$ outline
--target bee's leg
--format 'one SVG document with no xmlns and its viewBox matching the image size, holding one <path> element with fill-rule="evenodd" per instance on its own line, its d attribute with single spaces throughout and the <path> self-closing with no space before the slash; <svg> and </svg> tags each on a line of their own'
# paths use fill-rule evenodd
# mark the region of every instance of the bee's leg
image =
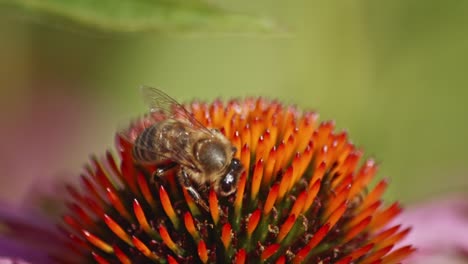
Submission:
<svg viewBox="0 0 468 264">
<path fill-rule="evenodd" d="M 156 179 L 160 177 L 164 176 L 165 173 L 170 170 L 177 166 L 177 163 L 173 162 L 169 162 L 169 163 L 158 165 L 157 169 L 154 172 L 152 176 L 152 182 L 155 182 Z"/>
<path fill-rule="evenodd" d="M 178 174 L 178 179 L 180 183 L 186 191 L 187 191 L 194 201 L 196 203 L 209 213 L 209 208 L 208 206 L 199 193 L 194 187 L 187 173 L 186 173 L 182 168 Z"/>
</svg>

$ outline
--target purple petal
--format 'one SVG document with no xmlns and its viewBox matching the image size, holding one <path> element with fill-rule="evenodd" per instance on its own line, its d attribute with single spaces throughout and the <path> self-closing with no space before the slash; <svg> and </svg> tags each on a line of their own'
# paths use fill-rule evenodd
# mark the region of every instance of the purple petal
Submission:
<svg viewBox="0 0 468 264">
<path fill-rule="evenodd" d="M 6 205 L 0 205 L 0 224 L 2 229 L 0 233 L 0 258 L 8 259 L 13 258 L 17 261 L 22 260 L 33 263 L 52 263 L 50 256 L 59 254 L 63 249 L 61 242 L 62 240 L 53 224 L 38 214 L 34 214 L 30 212 L 14 209 Z"/>
<path fill-rule="evenodd" d="M 462 258 L 464 252 L 468 252 L 468 199 L 461 197 L 455 197 L 438 200 L 417 205 L 411 208 L 407 208 L 401 216 L 395 221 L 413 226 L 412 230 L 402 244 L 411 244 L 418 249 L 409 263 L 458 263 L 456 262 L 449 262 L 448 259 Z M 445 259 L 445 261 L 433 262 L 429 262 L 429 259 L 435 259 L 438 258 Z M 467 263 L 468 259 L 465 255 L 465 258 L 463 263 Z"/>
<path fill-rule="evenodd" d="M 47 254 L 37 248 L 31 247 L 24 243 L 0 237 L 0 264 L 10 264 L 16 263 L 20 264 L 33 263 L 51 263 L 51 260 Z"/>
</svg>

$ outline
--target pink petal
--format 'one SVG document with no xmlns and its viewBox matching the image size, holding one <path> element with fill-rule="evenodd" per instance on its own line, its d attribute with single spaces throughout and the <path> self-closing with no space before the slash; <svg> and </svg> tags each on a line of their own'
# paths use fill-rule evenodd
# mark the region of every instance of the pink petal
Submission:
<svg viewBox="0 0 468 264">
<path fill-rule="evenodd" d="M 413 244 L 418 250 L 408 263 L 460 263 L 458 262 L 449 262 L 448 259 L 454 259 L 462 257 L 468 250 L 468 199 L 461 197 L 455 197 L 451 198 L 447 198 L 421 204 L 406 209 L 399 218 L 394 221 L 413 226 L 412 230 L 405 240 L 400 243 L 405 244 Z M 435 259 L 440 258 L 438 262 L 429 262 L 430 259 Z M 468 259 L 466 255 L 463 263 L 467 263 Z"/>
<path fill-rule="evenodd" d="M 51 263 L 51 255 L 57 255 L 63 248 L 60 244 L 62 240 L 54 224 L 41 216 L 41 215 L 13 208 L 7 205 L 0 204 L 0 224 L 2 227 L 0 234 L 0 261 L 3 257 L 7 262 L 0 262 L 0 264 L 9 263 L 14 259 L 18 264 L 22 260 L 34 263 Z"/>
</svg>

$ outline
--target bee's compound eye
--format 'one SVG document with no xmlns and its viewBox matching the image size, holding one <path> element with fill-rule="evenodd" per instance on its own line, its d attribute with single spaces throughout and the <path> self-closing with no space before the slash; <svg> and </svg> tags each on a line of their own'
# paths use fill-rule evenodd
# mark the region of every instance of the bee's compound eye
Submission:
<svg viewBox="0 0 468 264">
<path fill-rule="evenodd" d="M 221 193 L 226 196 L 232 193 L 235 188 L 236 181 L 237 181 L 235 177 L 231 174 L 228 174 L 222 179 L 221 184 Z"/>
<path fill-rule="evenodd" d="M 227 196 L 235 192 L 239 176 L 242 171 L 242 165 L 241 165 L 239 160 L 237 159 L 232 159 L 231 164 L 230 164 L 228 173 L 223 177 L 220 183 L 220 187 L 221 195 L 226 196 Z"/>
</svg>

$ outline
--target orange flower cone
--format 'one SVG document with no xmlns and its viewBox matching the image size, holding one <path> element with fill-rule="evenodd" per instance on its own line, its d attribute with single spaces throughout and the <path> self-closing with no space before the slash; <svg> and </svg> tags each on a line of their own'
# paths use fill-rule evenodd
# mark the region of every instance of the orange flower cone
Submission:
<svg viewBox="0 0 468 264">
<path fill-rule="evenodd" d="M 210 104 L 195 102 L 185 106 L 205 127 L 218 128 L 237 149 L 236 156 L 241 162 L 244 168 L 235 193 L 224 198 L 211 189 L 201 190 L 201 195 L 209 207 L 209 212 L 199 207 L 177 182 L 174 169 L 152 182 L 151 178 L 157 166 L 141 166 L 133 162 L 132 145 L 137 136 L 152 122 L 150 118 L 142 118 L 132 123 L 126 137 L 117 136 L 118 158 L 108 152 L 104 159 L 93 158 L 82 177 L 83 188 L 68 186 L 70 196 L 69 211 L 63 218 L 62 232 L 68 237 L 67 246 L 71 254 L 55 258 L 58 262 L 77 263 L 334 263 L 344 264 L 351 263 L 399 263 L 415 250 L 410 246 L 397 244 L 409 233 L 409 228 L 400 225 L 388 226 L 389 222 L 402 211 L 399 203 L 387 204 L 381 200 L 388 183 L 382 179 L 371 189 L 368 185 L 376 175 L 377 165 L 373 160 L 361 161 L 363 153 L 350 142 L 345 132 L 336 132 L 333 122 L 319 122 L 317 113 L 299 111 L 294 107 L 261 98 L 242 99 L 226 102 L 216 101 Z"/>
</svg>

